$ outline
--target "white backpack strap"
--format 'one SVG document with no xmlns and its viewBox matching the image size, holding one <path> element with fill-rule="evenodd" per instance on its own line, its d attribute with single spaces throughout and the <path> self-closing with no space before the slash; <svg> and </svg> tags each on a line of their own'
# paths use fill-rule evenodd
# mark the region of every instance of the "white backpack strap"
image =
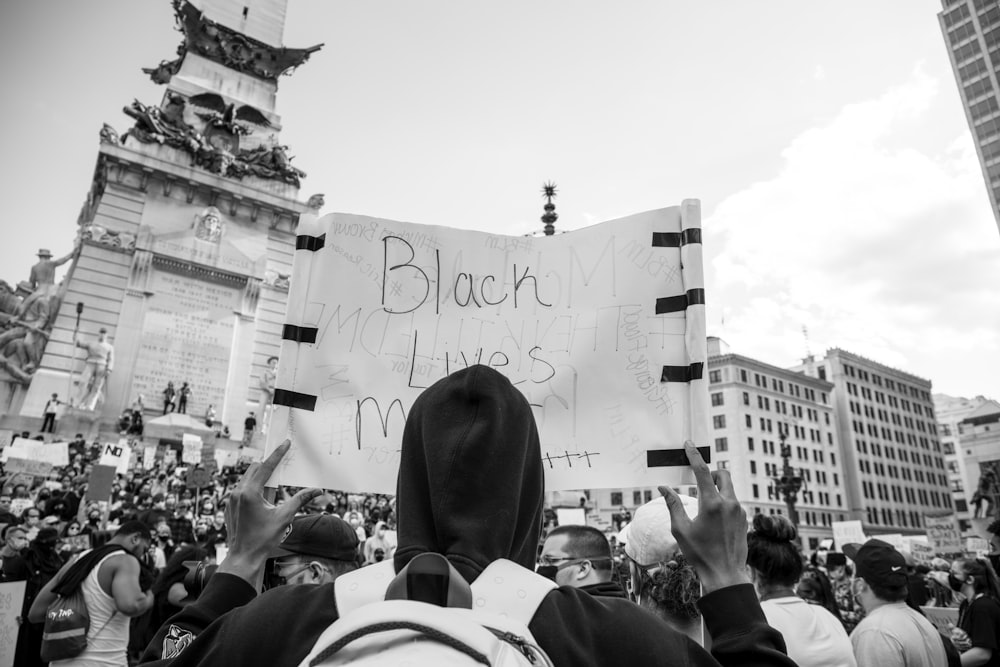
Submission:
<svg viewBox="0 0 1000 667">
<path fill-rule="evenodd" d="M 384 600 L 387 587 L 395 576 L 394 562 L 390 559 L 338 576 L 334 583 L 334 592 L 338 613 L 341 618 L 350 612 L 360 607 L 373 602 Z"/>
<path fill-rule="evenodd" d="M 473 610 L 487 612 L 501 617 L 514 619 L 528 626 L 542 601 L 549 592 L 557 587 L 556 583 L 526 568 L 506 559 L 500 559 L 491 563 L 477 578 L 471 585 L 473 596 Z"/>
</svg>

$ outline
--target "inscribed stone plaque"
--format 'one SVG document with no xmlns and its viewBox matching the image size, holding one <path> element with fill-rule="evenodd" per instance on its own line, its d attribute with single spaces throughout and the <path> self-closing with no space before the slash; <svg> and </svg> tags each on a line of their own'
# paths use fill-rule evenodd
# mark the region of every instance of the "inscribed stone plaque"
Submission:
<svg viewBox="0 0 1000 667">
<path fill-rule="evenodd" d="M 131 395 L 142 394 L 147 397 L 147 404 L 162 405 L 162 393 L 168 382 L 172 380 L 177 390 L 185 380 L 191 384 L 192 392 L 187 408 L 188 413 L 195 414 L 208 404 L 223 405 L 237 311 L 242 297 L 242 287 L 156 269 L 152 277 L 148 306 L 142 326 L 141 345 L 133 376 Z"/>
</svg>

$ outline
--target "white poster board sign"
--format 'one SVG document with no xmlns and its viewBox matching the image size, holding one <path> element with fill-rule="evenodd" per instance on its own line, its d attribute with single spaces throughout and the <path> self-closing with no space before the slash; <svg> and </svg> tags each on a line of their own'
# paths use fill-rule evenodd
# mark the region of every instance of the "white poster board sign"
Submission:
<svg viewBox="0 0 1000 667">
<path fill-rule="evenodd" d="M 26 585 L 25 581 L 0 583 L 0 667 L 13 667 L 17 640 L 20 626 L 17 618 L 21 616 Z"/>
<path fill-rule="evenodd" d="M 911 541 L 909 550 L 918 564 L 929 565 L 935 556 L 933 548 L 928 545 L 919 542 Z"/>
<path fill-rule="evenodd" d="M 47 463 L 55 467 L 65 466 L 69 464 L 68 443 L 63 442 L 46 444 L 38 441 L 19 439 L 12 445 L 4 449 L 2 459 L 5 463 L 8 458 L 24 459 Z"/>
<path fill-rule="evenodd" d="M 143 451 L 142 467 L 146 470 L 152 470 L 156 464 L 157 445 L 145 445 Z"/>
<path fill-rule="evenodd" d="M 868 540 L 864 532 L 861 520 L 851 520 L 853 521 L 832 522 L 832 532 L 836 551 L 843 552 L 843 545 L 852 543 L 862 544 Z"/>
<path fill-rule="evenodd" d="M 182 454 L 182 462 L 189 464 L 199 464 L 202 460 L 202 453 L 203 443 L 200 436 L 192 434 L 183 434 L 182 443 L 183 447 Z"/>
<path fill-rule="evenodd" d="M 539 432 L 548 490 L 692 484 L 681 443 L 689 439 L 707 450 L 708 382 L 699 202 L 687 199 L 681 206 L 652 211 L 551 237 L 512 237 L 341 214 L 300 221 L 267 450 L 267 454 L 288 437 L 295 444 L 269 483 L 392 493 L 395 489 L 401 439 L 405 418 L 421 391 L 443 377 L 474 364 L 489 365 L 510 379 L 532 406 Z"/>
<path fill-rule="evenodd" d="M 953 513 L 937 516 L 925 515 L 925 523 L 929 543 L 938 555 L 961 552 L 963 548 L 963 542 L 957 518 Z"/>
<path fill-rule="evenodd" d="M 581 508 L 556 508 L 555 511 L 559 526 L 568 525 L 587 525 L 585 509 Z"/>
<path fill-rule="evenodd" d="M 4 429 L 0 429 L 0 450 L 5 449 L 11 445 L 13 441 L 14 433 L 12 430 Z"/>
<path fill-rule="evenodd" d="M 131 454 L 131 449 L 121 441 L 117 444 L 113 444 L 109 443 L 104 445 L 99 463 L 101 465 L 114 466 L 116 469 L 116 474 L 125 475 L 128 471 Z"/>
</svg>

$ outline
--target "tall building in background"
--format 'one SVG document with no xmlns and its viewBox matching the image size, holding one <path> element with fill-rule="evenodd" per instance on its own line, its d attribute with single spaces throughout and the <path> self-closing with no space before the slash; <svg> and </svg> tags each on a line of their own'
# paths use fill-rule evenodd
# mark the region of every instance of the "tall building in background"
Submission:
<svg viewBox="0 0 1000 667">
<path fill-rule="evenodd" d="M 830 349 L 822 360 L 807 358 L 796 370 L 832 382 L 837 429 L 843 453 L 844 485 L 850 518 L 861 520 L 867 534 L 893 533 L 916 534 L 924 532 L 923 514 L 943 514 L 952 511 L 952 499 L 942 447 L 938 435 L 930 381 L 840 349 Z"/>
<path fill-rule="evenodd" d="M 58 425 L 67 432 L 118 434 L 117 417 L 143 395 L 148 416 L 160 415 L 166 383 L 191 383 L 186 415 L 176 416 L 185 433 L 208 429 L 202 417 L 211 405 L 217 421 L 238 435 L 249 410 L 262 418 L 274 390 L 268 383 L 270 360 L 279 349 L 298 220 L 323 204 L 317 196 L 304 203 L 298 195 L 303 172 L 294 167 L 281 140 L 282 122 L 275 108 L 279 77 L 305 62 L 319 46 L 296 50 L 282 45 L 287 0 L 201 0 L 196 4 L 180 0 L 173 2 L 181 40 L 176 59 L 144 70 L 164 91 L 160 101 L 121 100 L 134 125 L 120 134 L 108 123 L 101 130 L 93 181 L 76 225 L 67 220 L 67 233 L 77 235 L 77 247 L 63 285 L 25 297 L 24 303 L 42 304 L 50 329 L 32 351 L 36 357 L 10 374 L 16 381 L 0 382 L 0 426 L 36 431 L 46 399 L 55 392 L 74 405 Z M 90 346 L 87 363 L 74 340 Z M 97 377 L 103 391 L 87 393 Z"/>
<path fill-rule="evenodd" d="M 963 534 L 971 530 L 971 514 L 969 504 L 976 490 L 978 478 L 970 475 L 969 466 L 965 459 L 965 450 L 961 445 L 960 439 L 967 427 L 962 421 L 990 401 L 981 395 L 974 398 L 954 397 L 943 394 L 933 394 L 940 438 L 948 472 L 954 506 Z"/>
<path fill-rule="evenodd" d="M 973 134 L 993 213 L 1000 229 L 1000 82 L 996 73 L 1000 65 L 1000 2 L 993 0 L 942 0 L 943 10 L 938 16 L 970 128 Z"/>
<path fill-rule="evenodd" d="M 847 499 L 844 493 L 844 473 L 831 394 L 835 386 L 830 382 L 733 353 L 720 339 L 710 337 L 708 364 L 711 420 L 709 444 L 712 448 L 712 467 L 730 470 L 736 494 L 748 513 L 787 514 L 786 504 L 775 488 L 774 481 L 782 476 L 783 462 L 780 444 L 781 433 L 785 432 L 792 468 L 805 482 L 797 495 L 796 512 L 803 546 L 815 551 L 822 539 L 832 537 L 832 522 L 847 519 Z"/>
</svg>

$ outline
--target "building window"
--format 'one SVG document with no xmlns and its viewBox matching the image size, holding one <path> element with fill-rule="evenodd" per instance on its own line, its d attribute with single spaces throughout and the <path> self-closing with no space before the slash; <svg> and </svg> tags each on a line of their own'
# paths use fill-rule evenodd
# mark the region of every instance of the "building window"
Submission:
<svg viewBox="0 0 1000 667">
<path fill-rule="evenodd" d="M 723 394 L 720 392 L 716 392 L 711 394 L 711 406 L 723 406 Z"/>
<path fill-rule="evenodd" d="M 751 415 L 747 414 L 745 416 L 745 423 L 746 427 L 751 428 L 752 426 L 752 419 Z"/>
<path fill-rule="evenodd" d="M 726 437 L 715 438 L 715 452 L 723 452 L 728 451 L 728 443 Z"/>
<path fill-rule="evenodd" d="M 727 470 L 728 468 L 728 460 L 721 460 L 717 462 L 717 469 L 722 470 Z"/>
<path fill-rule="evenodd" d="M 759 498 L 759 489 L 758 484 L 753 484 L 752 487 L 752 494 L 755 499 Z"/>
<path fill-rule="evenodd" d="M 757 474 L 756 461 L 751 461 L 749 462 L 750 470 L 751 474 Z"/>
<path fill-rule="evenodd" d="M 621 491 L 616 491 L 610 493 L 610 504 L 616 508 L 620 508 L 623 503 L 623 495 Z"/>
<path fill-rule="evenodd" d="M 633 491 L 633 504 L 637 506 L 642 504 L 642 496 L 641 491 Z"/>
<path fill-rule="evenodd" d="M 709 374 L 710 383 L 717 383 L 721 382 L 721 372 L 718 370 L 712 370 Z"/>
<path fill-rule="evenodd" d="M 754 450 L 754 440 L 752 437 L 748 437 L 747 441 L 748 443 L 748 451 L 753 452 Z"/>
<path fill-rule="evenodd" d="M 750 400 L 749 393 L 747 392 L 743 392 L 743 404 L 747 406 L 751 405 L 750 404 Z"/>
<path fill-rule="evenodd" d="M 713 427 L 717 429 L 725 428 L 726 424 L 724 415 L 714 415 L 713 418 Z"/>
<path fill-rule="evenodd" d="M 652 499 L 652 491 L 650 490 L 645 490 L 643 495 L 645 503 L 646 502 L 650 502 Z"/>
</svg>

